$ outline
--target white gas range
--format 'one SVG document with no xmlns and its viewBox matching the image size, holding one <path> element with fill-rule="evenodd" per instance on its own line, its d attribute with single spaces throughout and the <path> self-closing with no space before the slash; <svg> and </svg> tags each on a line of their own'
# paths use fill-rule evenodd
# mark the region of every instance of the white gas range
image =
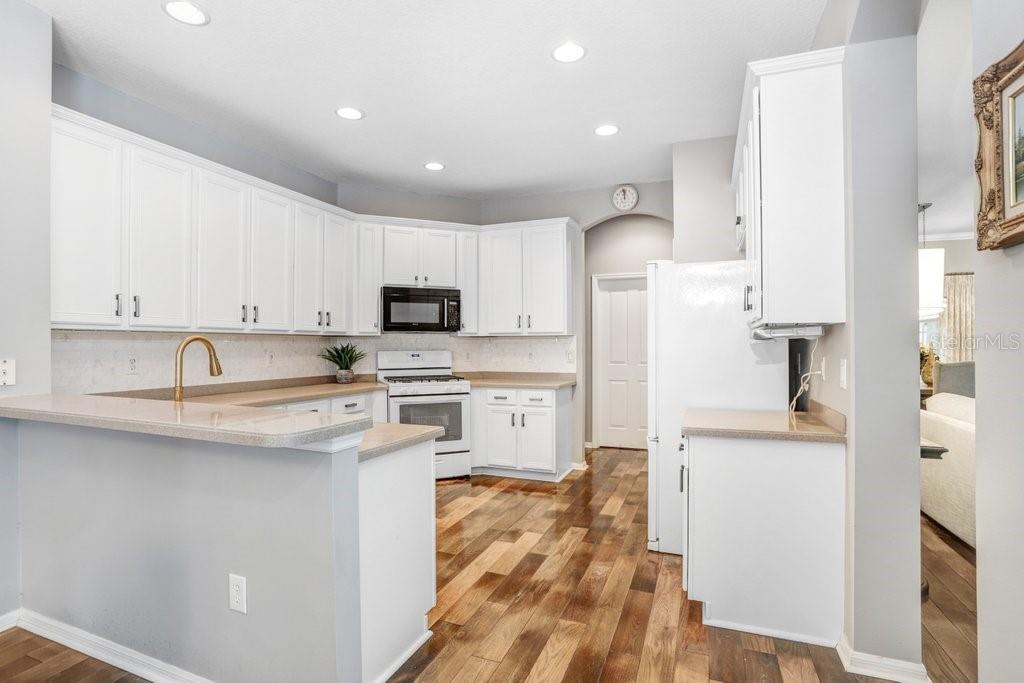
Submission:
<svg viewBox="0 0 1024 683">
<path fill-rule="evenodd" d="M 470 383 L 452 373 L 452 355 L 450 351 L 378 351 L 377 356 L 377 379 L 388 386 L 388 421 L 393 423 L 418 424 L 444 427 L 445 435 L 436 439 L 435 470 L 437 479 L 470 475 Z"/>
</svg>

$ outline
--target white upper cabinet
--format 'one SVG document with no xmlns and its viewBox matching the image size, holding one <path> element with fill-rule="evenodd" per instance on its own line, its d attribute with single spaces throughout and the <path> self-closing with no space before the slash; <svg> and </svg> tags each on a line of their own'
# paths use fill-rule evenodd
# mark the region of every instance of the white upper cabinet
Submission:
<svg viewBox="0 0 1024 683">
<path fill-rule="evenodd" d="M 126 307 L 126 289 L 122 285 L 122 219 L 123 177 L 122 172 L 123 144 L 118 140 L 66 121 L 54 120 L 52 129 L 51 174 L 53 191 L 51 205 L 51 318 L 54 323 L 101 327 L 115 327 L 123 324 Z"/>
<path fill-rule="evenodd" d="M 414 227 L 396 226 L 384 226 L 384 284 L 398 286 L 420 286 L 419 243 L 420 230 Z"/>
<path fill-rule="evenodd" d="M 420 234 L 420 270 L 422 283 L 424 287 L 455 288 L 457 283 L 457 237 L 456 232 L 432 229 L 421 229 Z"/>
<path fill-rule="evenodd" d="M 277 194 L 258 189 L 253 192 L 252 233 L 252 254 L 251 319 L 253 329 L 281 331 L 289 331 L 292 325 L 293 220 L 292 201 Z"/>
<path fill-rule="evenodd" d="M 750 63 L 748 69 L 733 172 L 734 183 L 741 207 L 740 220 L 745 222 L 748 277 L 744 300 L 751 328 L 761 328 L 757 335 L 767 335 L 772 328 L 839 323 L 846 320 L 845 259 L 845 161 L 843 89 L 843 47 Z"/>
<path fill-rule="evenodd" d="M 351 333 L 359 335 L 373 335 L 380 334 L 380 315 L 381 289 L 383 282 L 383 229 L 380 225 L 361 223 L 356 225 L 355 272 L 354 318 Z"/>
<path fill-rule="evenodd" d="M 324 217 L 322 212 L 296 202 L 295 208 L 294 275 L 294 327 L 295 331 L 320 332 L 324 325 L 323 283 L 324 241 Z"/>
<path fill-rule="evenodd" d="M 481 335 L 566 335 L 572 333 L 573 294 L 572 279 L 573 249 L 579 238 L 578 229 L 569 220 L 517 228 L 503 226 L 485 230 L 481 235 L 479 248 L 480 322 Z"/>
<path fill-rule="evenodd" d="M 564 226 L 523 229 L 524 302 L 525 326 L 527 334 L 566 334 L 569 312 L 568 307 L 568 278 L 567 241 Z"/>
<path fill-rule="evenodd" d="M 250 190 L 248 185 L 223 175 L 203 170 L 198 173 L 196 202 L 197 212 L 195 237 L 197 246 L 197 327 L 204 329 L 240 330 L 246 327 L 248 320 L 249 270 Z"/>
<path fill-rule="evenodd" d="M 325 218 L 324 241 L 324 307 L 325 311 L 324 332 L 328 334 L 349 334 L 350 324 L 351 291 L 354 284 L 353 272 L 354 264 L 354 230 L 352 222 L 346 219 L 328 214 Z"/>
<path fill-rule="evenodd" d="M 456 286 L 457 257 L 456 232 L 414 227 L 384 225 L 384 284 L 395 286 L 452 288 Z"/>
<path fill-rule="evenodd" d="M 479 264 L 479 237 L 477 233 L 471 232 L 459 232 L 457 239 L 457 255 L 458 261 L 456 285 L 460 290 L 461 300 L 461 321 L 460 334 L 467 335 L 478 335 L 479 284 L 478 280 Z"/>
<path fill-rule="evenodd" d="M 129 168 L 129 244 L 130 282 L 132 295 L 130 327 L 186 328 L 190 326 L 192 255 L 192 191 L 193 169 L 188 163 L 145 149 L 133 147 L 128 150 Z"/>
<path fill-rule="evenodd" d="M 523 302 L 522 231 L 516 228 L 483 233 L 480 238 L 480 319 L 483 334 L 504 335 L 517 335 L 523 333 Z"/>
</svg>

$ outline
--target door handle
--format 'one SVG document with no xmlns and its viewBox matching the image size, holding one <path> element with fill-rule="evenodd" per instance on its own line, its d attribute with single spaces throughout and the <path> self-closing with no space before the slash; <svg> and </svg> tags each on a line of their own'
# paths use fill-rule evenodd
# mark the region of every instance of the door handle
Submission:
<svg viewBox="0 0 1024 683">
<path fill-rule="evenodd" d="M 681 465 L 680 470 L 679 489 L 681 493 L 685 493 L 685 465 Z"/>
<path fill-rule="evenodd" d="M 120 293 L 115 294 L 115 317 L 122 317 L 121 295 Z"/>
<path fill-rule="evenodd" d="M 133 317 L 140 317 L 140 295 L 133 295 Z"/>
<path fill-rule="evenodd" d="M 254 305 L 253 308 L 253 323 L 256 324 L 258 323 L 258 318 L 259 312 L 258 305 Z"/>
<path fill-rule="evenodd" d="M 241 305 L 242 311 L 242 315 L 241 320 L 243 323 L 247 323 L 248 313 L 248 308 L 246 304 Z"/>
</svg>

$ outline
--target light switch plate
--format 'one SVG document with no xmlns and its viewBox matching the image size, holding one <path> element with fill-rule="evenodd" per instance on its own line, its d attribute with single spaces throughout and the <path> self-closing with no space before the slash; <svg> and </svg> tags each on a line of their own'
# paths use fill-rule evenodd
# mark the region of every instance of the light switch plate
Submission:
<svg viewBox="0 0 1024 683">
<path fill-rule="evenodd" d="M 0 386 L 12 386 L 16 384 L 16 363 L 15 359 L 0 359 Z"/>
</svg>

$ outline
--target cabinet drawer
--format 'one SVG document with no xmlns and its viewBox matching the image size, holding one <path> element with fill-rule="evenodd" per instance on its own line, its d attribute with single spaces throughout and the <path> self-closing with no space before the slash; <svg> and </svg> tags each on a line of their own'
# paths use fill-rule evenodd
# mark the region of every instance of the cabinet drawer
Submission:
<svg viewBox="0 0 1024 683">
<path fill-rule="evenodd" d="M 327 413 L 331 411 L 331 405 L 329 400 L 321 400 L 319 401 L 311 401 L 285 404 L 283 407 L 290 411 L 307 411 Z"/>
<path fill-rule="evenodd" d="M 358 395 L 344 396 L 333 398 L 331 402 L 331 410 L 335 413 L 360 413 L 366 411 L 367 403 L 367 396 L 364 394 Z"/>
<path fill-rule="evenodd" d="M 490 404 L 517 404 L 517 391 L 512 389 L 491 389 L 487 391 L 487 402 Z"/>
<path fill-rule="evenodd" d="M 554 392 L 546 390 L 523 390 L 519 392 L 520 404 L 524 406 L 554 406 Z"/>
</svg>

